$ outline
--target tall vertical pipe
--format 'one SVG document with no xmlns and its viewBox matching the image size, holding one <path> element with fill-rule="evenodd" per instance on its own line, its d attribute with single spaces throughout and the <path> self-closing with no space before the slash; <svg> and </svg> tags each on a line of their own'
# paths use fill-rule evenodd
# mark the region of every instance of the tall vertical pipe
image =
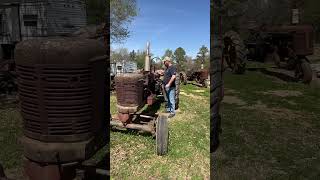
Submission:
<svg viewBox="0 0 320 180">
<path fill-rule="evenodd" d="M 151 65 L 151 61 L 150 48 L 150 44 L 151 43 L 147 42 L 146 52 L 145 63 L 145 67 L 144 68 L 145 72 L 150 72 Z"/>
</svg>

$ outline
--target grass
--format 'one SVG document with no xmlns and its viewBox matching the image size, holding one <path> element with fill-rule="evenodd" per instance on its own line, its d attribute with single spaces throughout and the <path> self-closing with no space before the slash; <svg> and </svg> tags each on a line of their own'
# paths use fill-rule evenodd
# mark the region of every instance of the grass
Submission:
<svg viewBox="0 0 320 180">
<path fill-rule="evenodd" d="M 23 125 L 22 119 L 18 105 L 11 104 L 7 105 L 0 104 L 0 149 L 1 147 L 0 154 L 0 162 L 3 166 L 5 168 L 6 174 L 9 178 L 20 180 L 18 179 L 25 179 L 23 173 L 23 150 L 21 145 L 19 142 L 19 138 L 23 136 L 22 129 L 22 123 Z M 99 168 L 105 168 L 108 160 L 109 160 L 108 153 L 109 148 L 106 146 L 100 150 L 92 157 L 92 161 L 98 163 Z"/>
<path fill-rule="evenodd" d="M 1 146 L 0 155 L 0 161 L 4 167 L 8 168 L 9 169 L 14 168 L 18 166 L 22 163 L 22 149 L 20 146 L 18 138 L 22 135 L 22 120 L 18 109 L 14 107 L 9 107 L 5 106 L 7 107 L 1 107 L 0 112 L 0 148 Z"/>
<path fill-rule="evenodd" d="M 111 131 L 111 177 L 115 179 L 183 179 L 187 178 L 198 179 L 209 179 L 210 158 L 209 151 L 209 129 L 210 125 L 209 120 L 209 89 L 200 88 L 192 85 L 182 86 L 180 97 L 180 108 L 176 115 L 169 123 L 169 151 L 167 155 L 162 157 L 155 154 L 155 140 L 151 136 L 139 134 L 135 132 L 127 132 Z M 111 97 L 111 113 L 116 114 L 116 98 L 113 94 Z M 162 104 L 160 111 L 165 110 Z"/>
<path fill-rule="evenodd" d="M 320 93 L 303 84 L 282 82 L 258 72 L 247 71 L 245 75 L 234 75 L 227 72 L 224 78 L 226 91 L 225 96 L 234 96 L 244 101 L 247 105 L 237 105 L 230 102 L 223 102 L 222 107 L 222 124 L 221 145 L 215 155 L 215 162 L 217 167 L 216 171 L 218 179 L 319 179 L 320 175 L 320 129 Z M 274 91 L 276 90 L 298 91 L 304 94 L 300 96 L 296 96 L 280 97 L 276 95 L 263 94 L 263 92 Z"/>
</svg>

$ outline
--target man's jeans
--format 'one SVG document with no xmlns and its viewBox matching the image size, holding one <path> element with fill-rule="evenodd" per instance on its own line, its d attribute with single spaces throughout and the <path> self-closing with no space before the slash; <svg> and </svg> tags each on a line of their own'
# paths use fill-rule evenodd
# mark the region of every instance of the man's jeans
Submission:
<svg viewBox="0 0 320 180">
<path fill-rule="evenodd" d="M 175 114 L 175 91 L 176 91 L 175 87 L 170 87 L 168 90 L 166 87 L 167 97 L 168 101 L 167 112 L 169 112 L 173 114 Z"/>
</svg>

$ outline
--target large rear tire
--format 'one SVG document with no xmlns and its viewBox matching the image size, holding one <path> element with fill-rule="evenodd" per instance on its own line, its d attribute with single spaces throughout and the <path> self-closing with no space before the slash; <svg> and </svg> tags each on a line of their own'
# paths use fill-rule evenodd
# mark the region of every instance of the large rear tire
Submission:
<svg viewBox="0 0 320 180">
<path fill-rule="evenodd" d="M 221 61 L 223 57 L 222 50 L 222 38 L 219 34 L 217 39 L 217 38 L 212 42 L 211 42 L 213 49 L 212 58 L 211 63 L 212 65 L 210 69 L 210 82 L 210 94 L 211 98 L 210 103 L 210 137 L 210 153 L 214 152 L 218 149 L 220 142 L 219 138 L 222 131 L 221 127 L 220 104 L 222 100 L 224 95 L 223 90 L 223 76 L 222 78 L 223 71 Z M 216 34 L 212 34 L 211 36 L 216 36 Z"/>
<path fill-rule="evenodd" d="M 245 72 L 246 66 L 246 49 L 243 41 L 238 33 L 234 31 L 229 31 L 225 33 L 224 38 L 230 38 L 231 42 L 231 47 L 232 48 L 228 49 L 226 47 L 222 50 L 224 51 L 223 54 L 224 55 L 228 54 L 228 59 L 227 64 L 228 62 L 229 67 L 231 67 L 233 73 L 238 74 L 242 74 Z"/>
<path fill-rule="evenodd" d="M 188 84 L 187 83 L 187 77 L 185 72 L 181 72 L 179 73 L 180 77 L 180 85 L 182 83 L 184 85 Z"/>
<path fill-rule="evenodd" d="M 162 156 L 167 154 L 168 150 L 169 133 L 168 126 L 167 116 L 161 115 L 157 118 L 156 123 L 156 149 L 157 155 L 158 155 Z"/>
<path fill-rule="evenodd" d="M 301 70 L 303 75 L 302 79 L 303 83 L 308 84 L 312 81 L 313 72 L 309 62 L 304 58 L 301 61 Z"/>
</svg>

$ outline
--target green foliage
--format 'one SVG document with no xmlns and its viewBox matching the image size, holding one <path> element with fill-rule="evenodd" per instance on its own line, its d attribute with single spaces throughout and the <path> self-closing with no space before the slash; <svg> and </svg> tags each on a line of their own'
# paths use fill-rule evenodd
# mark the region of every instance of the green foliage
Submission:
<svg viewBox="0 0 320 180">
<path fill-rule="evenodd" d="M 223 6 L 220 12 L 223 18 L 223 28 L 222 26 L 223 31 L 227 31 L 233 28 L 234 30 L 239 31 L 246 31 L 248 27 L 247 27 L 249 22 L 254 22 L 258 26 L 264 23 L 269 24 L 277 24 L 290 23 L 291 10 L 290 3 L 286 0 L 270 0 L 266 1 L 262 0 L 223 0 Z"/>
<path fill-rule="evenodd" d="M 109 2 L 110 1 L 102 0 L 86 0 L 87 18 L 88 24 L 99 24 L 104 23 L 106 22 L 107 14 L 107 6 Z"/>
<path fill-rule="evenodd" d="M 198 68 L 197 65 L 199 65 L 194 62 L 196 61 L 191 58 L 193 57 L 186 56 L 186 65 L 185 63 L 186 67 L 185 70 L 186 72 L 195 70 L 200 68 L 200 65 Z"/>
<path fill-rule="evenodd" d="M 173 58 L 173 51 L 169 49 L 167 49 L 162 57 L 163 60 L 166 56 L 167 56 L 171 58 Z"/>
<path fill-rule="evenodd" d="M 181 47 L 179 47 L 175 50 L 174 55 L 174 59 L 177 65 L 177 68 L 181 71 L 185 70 L 186 57 L 186 53 L 184 49 Z"/>
<path fill-rule="evenodd" d="M 320 10 L 319 5 L 320 7 L 320 1 L 316 0 L 305 0 L 304 8 L 301 19 L 302 19 L 302 22 L 307 23 L 309 23 L 313 25 L 315 29 L 316 35 L 318 36 L 316 36 L 318 43 L 320 40 Z"/>
<path fill-rule="evenodd" d="M 210 92 L 209 88 L 202 88 L 189 84 L 181 87 L 181 92 L 179 98 L 180 100 L 179 111 L 173 119 L 169 121 L 169 150 L 167 155 L 160 157 L 155 154 L 155 139 L 150 135 L 140 134 L 135 131 L 111 131 L 110 147 L 111 165 L 111 176 L 115 179 L 128 179 L 132 180 L 139 179 L 185 179 L 187 178 L 197 180 L 209 178 L 210 170 L 209 138 L 210 118 L 210 109 L 208 105 L 210 100 Z M 110 109 L 112 114 L 117 114 L 117 109 L 116 105 L 117 101 L 115 95 L 111 95 L 110 100 Z M 161 113 L 165 110 L 165 103 L 162 103 L 160 109 L 156 112 Z M 157 110 L 157 107 L 151 110 Z"/>
<path fill-rule="evenodd" d="M 240 76 L 229 73 L 224 74 L 225 99 L 222 110 L 223 118 L 222 128 L 225 135 L 221 136 L 221 142 L 224 142 L 218 152 L 216 161 L 217 167 L 218 177 L 224 177 L 224 179 L 254 179 L 259 176 L 260 179 L 317 179 L 320 172 L 314 169 L 319 166 L 319 161 L 320 155 L 318 152 L 319 146 L 315 145 L 319 143 L 320 131 L 318 131 L 320 124 L 318 120 L 320 116 L 319 100 L 320 94 L 314 92 L 311 88 L 300 83 L 284 82 L 279 80 L 274 77 L 267 76 L 259 72 L 248 71 L 245 75 Z M 288 96 L 284 98 L 279 95 L 263 93 L 281 91 L 297 91 L 303 93 L 301 96 Z M 240 105 L 231 100 L 226 99 L 230 98 L 247 103 L 244 105 Z M 233 173 L 226 171 L 223 169 L 232 169 Z"/>
<path fill-rule="evenodd" d="M 128 26 L 132 21 L 135 16 L 137 16 L 138 11 L 137 9 L 136 0 L 110 0 L 110 24 L 111 42 L 120 42 L 124 40 L 129 37 L 129 33 Z"/>
<path fill-rule="evenodd" d="M 139 51 L 139 49 L 136 53 L 136 58 L 135 58 L 136 60 L 138 69 L 140 69 L 144 68 L 144 64 L 146 53 L 145 51 Z"/>
<path fill-rule="evenodd" d="M 123 48 L 118 48 L 120 49 L 112 50 L 111 53 L 111 62 L 122 62 L 123 60 L 127 61 L 130 60 L 130 56 L 128 50 L 129 49 Z"/>
<path fill-rule="evenodd" d="M 110 5 L 110 32 L 111 42 L 121 42 L 127 38 L 128 38 L 130 33 L 128 29 L 128 25 L 132 22 L 133 18 L 138 15 L 138 8 L 137 10 L 136 0 L 87 0 L 86 3 L 87 14 L 87 18 L 88 24 L 97 24 L 106 23 L 107 19 L 109 16 L 107 13 Z"/>
<path fill-rule="evenodd" d="M 200 64 L 204 64 L 205 69 L 206 68 L 210 67 L 208 66 L 209 64 L 209 52 L 208 48 L 204 45 L 202 45 L 201 49 L 200 47 L 198 54 L 197 52 L 197 56 L 196 63 L 202 65 Z"/>
<path fill-rule="evenodd" d="M 132 61 L 136 61 L 136 54 L 134 50 L 130 52 L 129 55 L 129 59 Z"/>
</svg>

